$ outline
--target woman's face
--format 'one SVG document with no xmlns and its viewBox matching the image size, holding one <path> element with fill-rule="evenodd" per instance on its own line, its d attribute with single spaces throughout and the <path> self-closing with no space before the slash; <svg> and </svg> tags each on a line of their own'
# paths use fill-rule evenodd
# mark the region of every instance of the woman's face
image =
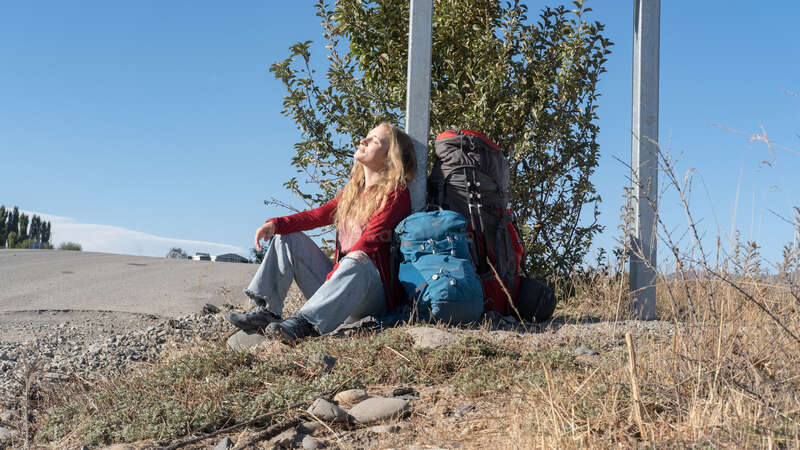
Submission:
<svg viewBox="0 0 800 450">
<path fill-rule="evenodd" d="M 359 162 L 366 167 L 374 171 L 378 171 L 384 168 L 388 153 L 390 130 L 384 126 L 377 126 L 370 131 L 366 137 L 361 140 L 354 155 L 355 160 Z"/>
</svg>

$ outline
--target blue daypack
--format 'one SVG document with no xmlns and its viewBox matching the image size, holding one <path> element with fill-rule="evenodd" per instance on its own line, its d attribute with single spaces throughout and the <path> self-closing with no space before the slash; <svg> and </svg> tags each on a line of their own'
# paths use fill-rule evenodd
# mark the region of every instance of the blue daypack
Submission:
<svg viewBox="0 0 800 450">
<path fill-rule="evenodd" d="M 395 229 L 395 247 L 399 253 L 399 263 L 398 278 L 412 302 L 419 320 L 428 321 L 440 321 L 448 323 L 463 323 L 479 320 L 484 308 L 484 303 L 482 287 L 470 256 L 470 247 L 466 226 L 466 219 L 459 213 L 448 210 L 414 213 L 399 223 Z"/>
</svg>

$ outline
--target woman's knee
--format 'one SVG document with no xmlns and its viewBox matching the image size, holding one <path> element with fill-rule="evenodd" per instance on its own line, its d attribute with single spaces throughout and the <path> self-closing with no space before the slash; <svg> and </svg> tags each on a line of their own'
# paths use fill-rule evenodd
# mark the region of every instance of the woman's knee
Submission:
<svg viewBox="0 0 800 450">
<path fill-rule="evenodd" d="M 356 251 L 348 252 L 346 256 L 354 259 L 359 262 L 363 263 L 367 263 L 370 262 L 369 256 L 363 251 L 358 250 Z"/>
</svg>

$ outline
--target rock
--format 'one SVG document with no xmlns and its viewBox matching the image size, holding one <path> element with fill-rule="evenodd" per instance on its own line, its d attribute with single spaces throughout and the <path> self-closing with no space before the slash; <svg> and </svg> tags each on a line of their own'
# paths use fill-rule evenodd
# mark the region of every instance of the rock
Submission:
<svg viewBox="0 0 800 450">
<path fill-rule="evenodd" d="M 302 446 L 304 450 L 314 450 L 318 449 L 322 447 L 318 441 L 311 436 L 307 435 L 303 437 L 302 442 Z"/>
<path fill-rule="evenodd" d="M 389 425 L 379 425 L 369 428 L 369 431 L 379 434 L 384 434 L 397 432 L 401 427 L 395 424 Z"/>
<path fill-rule="evenodd" d="M 324 425 L 319 422 L 315 421 L 308 421 L 298 425 L 297 430 L 299 433 L 306 434 L 313 434 L 317 431 L 324 428 Z"/>
<path fill-rule="evenodd" d="M 214 448 L 214 450 L 227 450 L 232 447 L 234 446 L 233 442 L 230 438 L 226 437 L 220 441 Z"/>
<path fill-rule="evenodd" d="M 282 448 L 294 448 L 301 440 L 302 436 L 295 428 L 291 428 L 272 438 L 270 441 L 275 447 Z"/>
<path fill-rule="evenodd" d="M 201 314 L 208 315 L 215 314 L 220 312 L 220 309 L 216 306 L 212 304 L 208 303 L 207 303 L 202 307 L 201 312 Z"/>
<path fill-rule="evenodd" d="M 432 349 L 454 345 L 459 341 L 459 337 L 452 333 L 435 328 L 425 327 L 417 327 L 407 330 L 407 332 L 414 341 L 414 347 L 419 348 Z"/>
<path fill-rule="evenodd" d="M 476 407 L 473 405 L 462 405 L 458 407 L 457 407 L 453 413 L 454 416 L 458 417 L 462 417 L 467 414 L 476 410 Z"/>
<path fill-rule="evenodd" d="M 334 396 L 334 402 L 341 404 L 352 405 L 367 399 L 369 397 L 365 390 L 361 389 L 351 389 L 349 390 L 341 391 Z"/>
<path fill-rule="evenodd" d="M 104 447 L 100 450 L 136 450 L 136 447 L 126 444 L 115 444 L 110 446 Z"/>
<path fill-rule="evenodd" d="M 9 428 L 0 426 L 0 443 L 5 440 L 10 438 L 12 436 L 13 430 Z"/>
<path fill-rule="evenodd" d="M 316 353 L 308 356 L 308 361 L 312 366 L 321 370 L 324 372 L 330 372 L 336 364 L 337 359 L 334 357 L 326 354 L 320 353 Z"/>
<path fill-rule="evenodd" d="M 260 344 L 266 340 L 265 336 L 255 331 L 245 331 L 241 330 L 230 337 L 227 342 L 228 347 L 235 350 L 247 350 Z"/>
<path fill-rule="evenodd" d="M 401 387 L 393 389 L 391 396 L 396 397 L 410 394 L 414 394 L 414 390 L 412 388 L 408 387 Z"/>
<path fill-rule="evenodd" d="M 589 356 L 598 354 L 598 352 L 594 350 L 582 346 L 578 346 L 574 351 L 574 355 L 576 356 L 585 355 L 589 355 Z"/>
<path fill-rule="evenodd" d="M 348 420 L 348 413 L 336 405 L 321 398 L 314 401 L 307 411 L 317 418 L 331 422 L 343 422 Z"/>
<path fill-rule="evenodd" d="M 9 409 L 5 409 L 0 410 L 0 422 L 8 424 L 10 421 L 13 415 L 13 411 Z"/>
<path fill-rule="evenodd" d="M 350 410 L 350 414 L 359 422 L 363 424 L 368 424 L 398 417 L 409 408 L 409 402 L 405 400 L 397 398 L 372 397 L 359 403 Z"/>
</svg>

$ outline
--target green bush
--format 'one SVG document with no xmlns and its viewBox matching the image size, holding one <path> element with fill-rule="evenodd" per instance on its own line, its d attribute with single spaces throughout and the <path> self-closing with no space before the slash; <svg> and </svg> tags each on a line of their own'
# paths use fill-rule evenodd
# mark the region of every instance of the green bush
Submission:
<svg viewBox="0 0 800 450">
<path fill-rule="evenodd" d="M 612 43 L 602 35 L 603 24 L 583 20 L 589 10 L 582 0 L 574 1 L 575 9 L 544 7 L 533 24 L 527 18 L 527 7 L 518 1 L 503 4 L 493 0 L 438 0 L 434 7 L 429 144 L 435 135 L 451 126 L 479 130 L 499 143 L 510 159 L 512 204 L 520 222 L 527 250 L 526 267 L 538 278 L 569 274 L 582 260 L 601 227 L 597 222 L 599 196 L 590 178 L 598 164 L 597 85 Z M 310 69 L 310 40 L 290 46 L 290 56 L 269 68 L 286 87 L 282 113 L 292 118 L 303 135 L 291 163 L 314 185 L 307 193 L 296 176 L 284 184 L 311 206 L 330 200 L 347 179 L 356 143 L 380 120 L 402 124 L 406 99 L 409 1 L 405 0 L 339 0 L 334 3 L 318 0 L 316 6 L 329 63 L 324 81 Z"/>
<path fill-rule="evenodd" d="M 71 242 L 62 242 L 57 249 L 62 250 L 82 251 L 82 247 L 79 243 Z"/>
</svg>

